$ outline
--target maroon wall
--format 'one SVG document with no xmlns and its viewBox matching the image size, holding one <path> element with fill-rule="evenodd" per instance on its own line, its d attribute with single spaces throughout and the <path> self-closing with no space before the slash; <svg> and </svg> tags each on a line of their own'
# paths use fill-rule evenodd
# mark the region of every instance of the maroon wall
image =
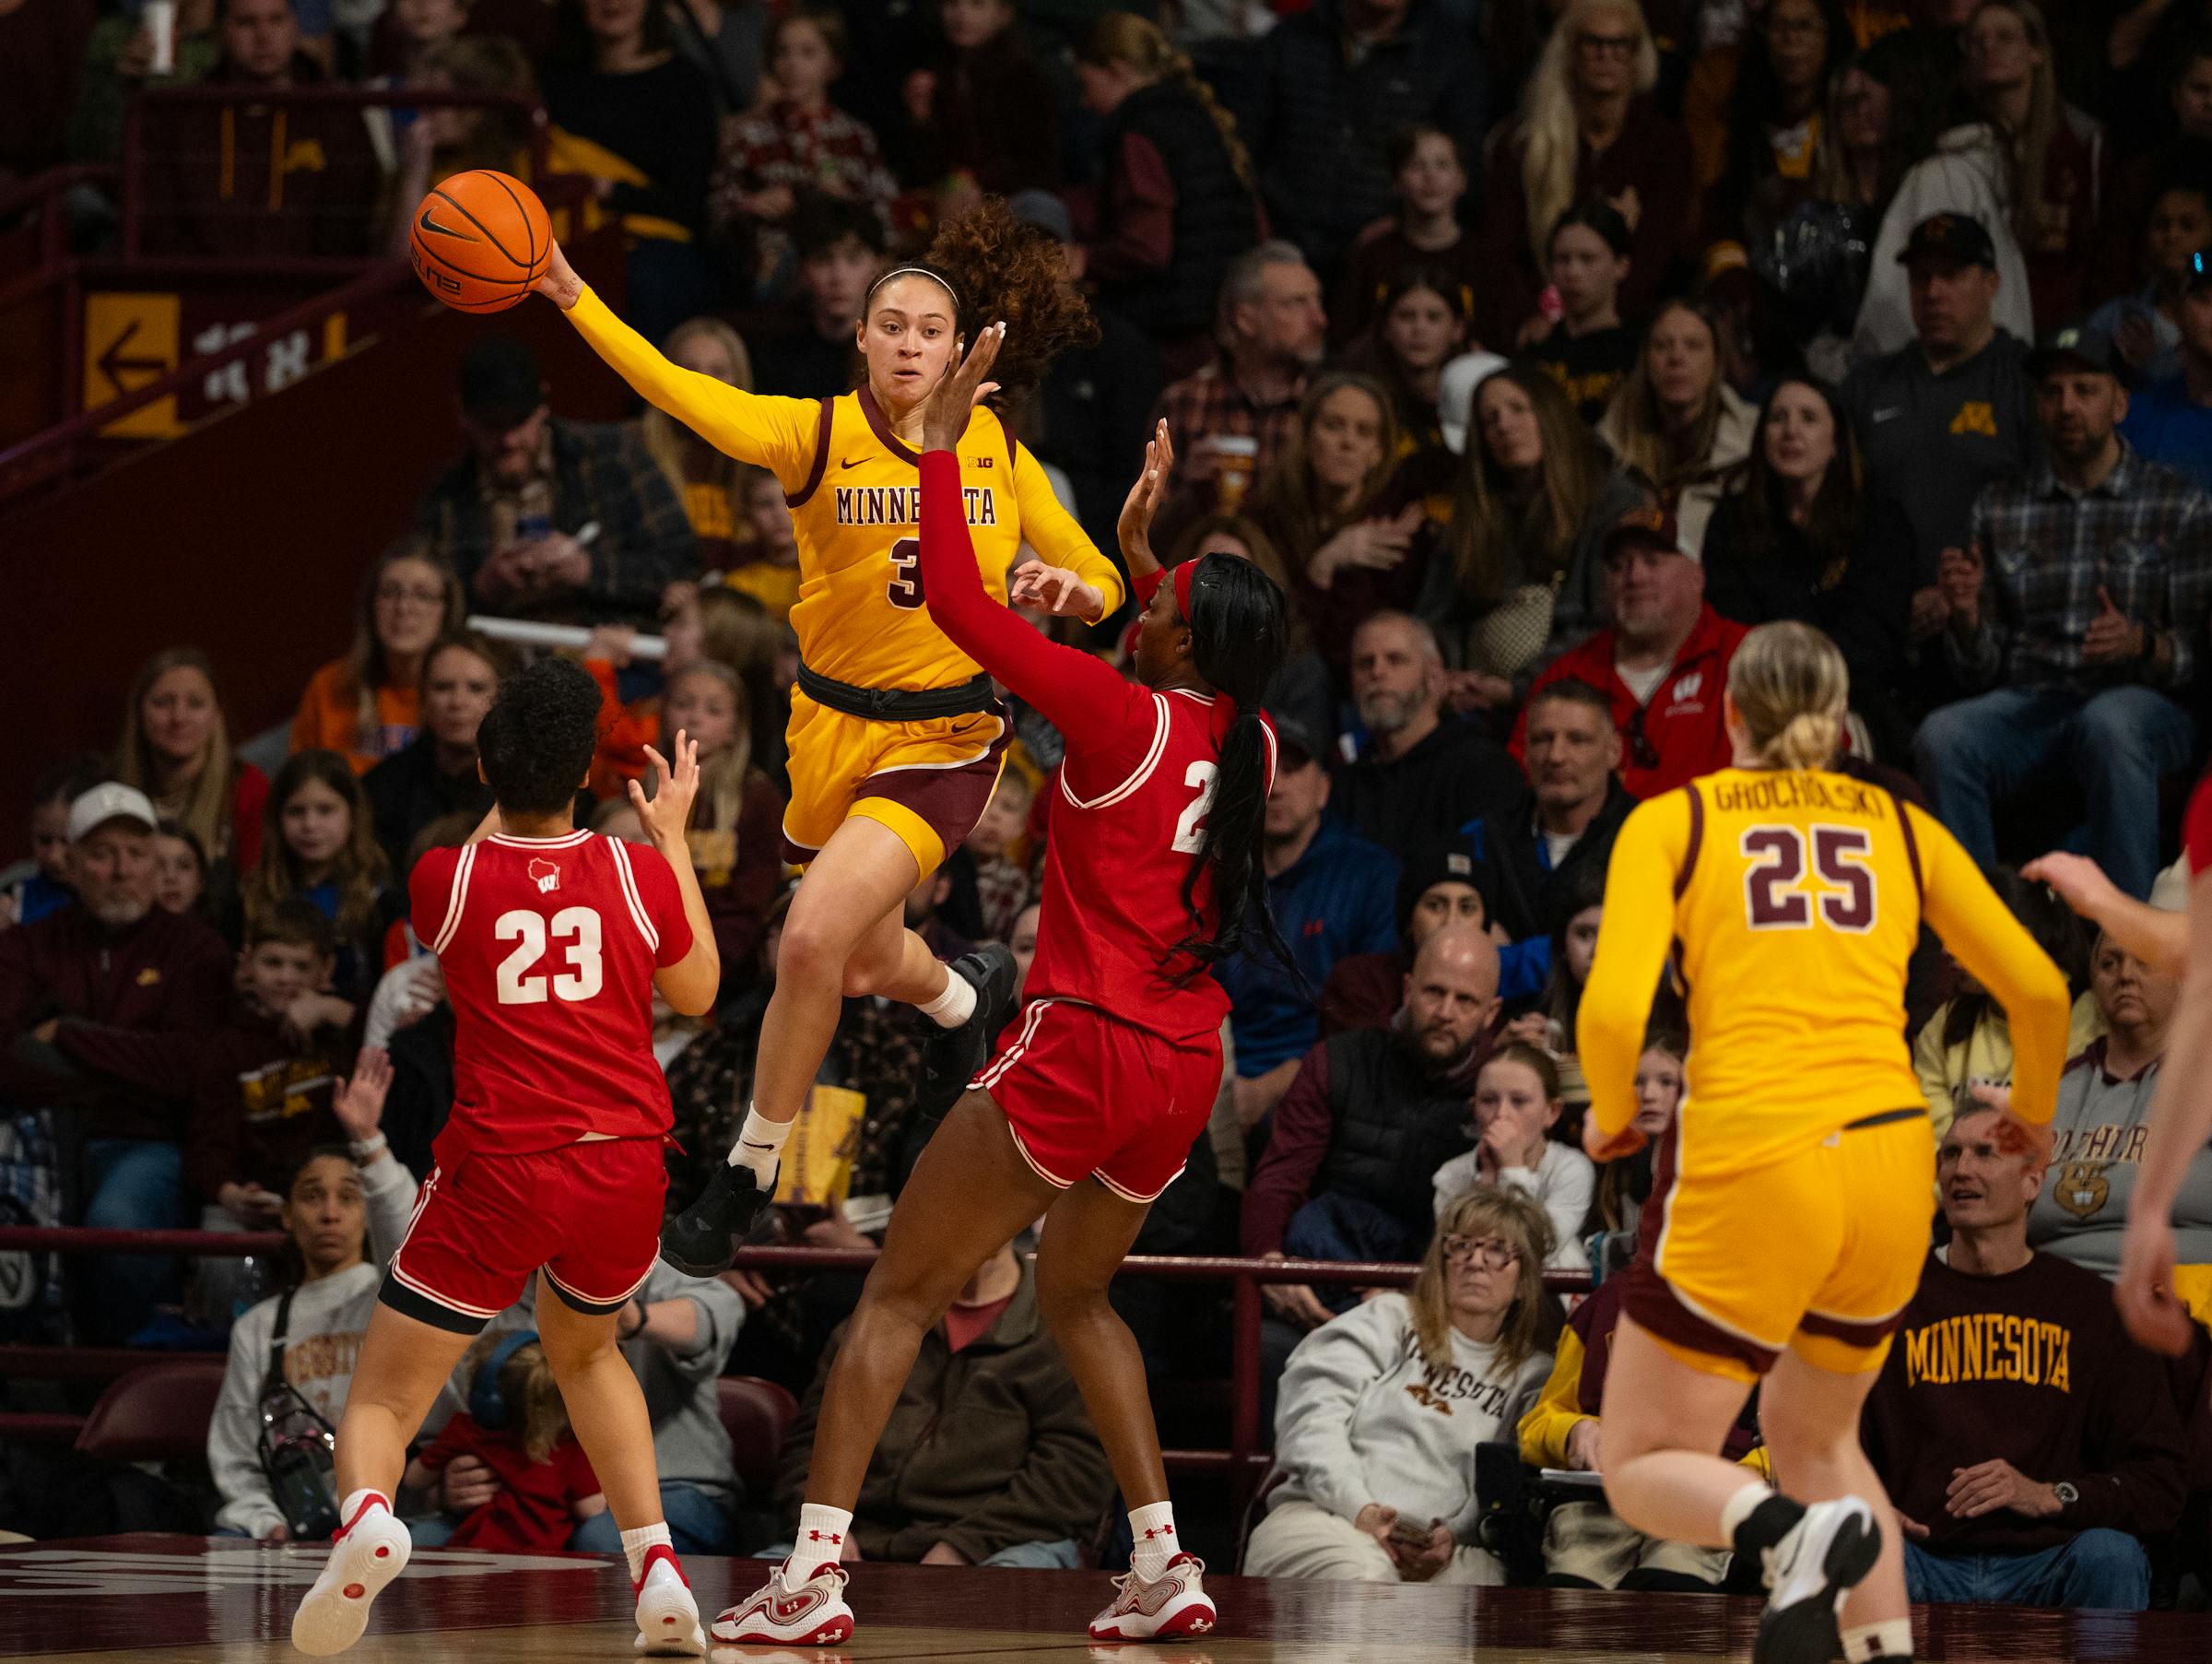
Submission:
<svg viewBox="0 0 2212 1664">
<path fill-rule="evenodd" d="M 602 420 L 626 414 L 630 395 L 548 304 L 534 299 L 493 321 L 449 312 L 425 298 L 422 316 L 276 395 L 257 399 L 174 441 L 156 445 L 69 490 L 0 509 L 0 704 L 14 719 L 0 770 L 0 864 L 26 852 L 29 781 L 47 762 L 68 752 L 112 746 L 130 678 L 144 657 L 171 643 L 196 643 L 214 658 L 234 736 L 241 739 L 289 715 L 309 674 L 348 644 L 361 575 L 379 549 L 407 528 L 418 495 L 462 447 L 453 395 L 459 360 L 480 333 L 498 326 L 525 337 L 540 351 L 559 415 Z M 603 242 L 571 250 L 578 266 L 613 301 L 619 293 L 618 253 Z"/>
</svg>

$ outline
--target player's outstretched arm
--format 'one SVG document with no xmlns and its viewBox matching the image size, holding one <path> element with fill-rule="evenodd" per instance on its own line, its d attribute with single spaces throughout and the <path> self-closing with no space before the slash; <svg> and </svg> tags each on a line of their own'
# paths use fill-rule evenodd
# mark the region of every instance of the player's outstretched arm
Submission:
<svg viewBox="0 0 2212 1664">
<path fill-rule="evenodd" d="M 1638 807 L 1622 825 L 1607 869 L 1599 940 L 1577 1016 L 1577 1050 L 1591 1096 L 1583 1145 L 1594 1160 L 1633 1153 L 1645 1141 L 1631 1127 L 1637 1106 L 1634 1076 L 1658 983 L 1675 934 L 1675 881 L 1688 851 L 1689 804 L 1682 792 L 1673 792 Z"/>
<path fill-rule="evenodd" d="M 2193 1324 L 2171 1287 L 2175 1251 L 2171 1220 L 2178 1191 L 2196 1152 L 2212 1140 L 2212 1093 L 2203 1090 L 2205 1072 L 2212 1067 L 2212 870 L 2193 878 L 2186 918 L 2187 966 L 2155 1092 L 2147 1139 L 2130 1195 L 2121 1266 L 2115 1283 L 2115 1302 L 2131 1334 L 2142 1344 L 2178 1356 L 2191 1342 Z"/>
<path fill-rule="evenodd" d="M 599 356 L 644 399 L 683 422 L 728 456 L 782 474 L 802 442 L 810 463 L 817 407 L 810 402 L 764 399 L 710 376 L 677 366 L 616 314 L 582 281 L 556 243 L 547 274 L 535 285 L 536 291 L 551 300 Z"/>
<path fill-rule="evenodd" d="M 2022 870 L 2022 878 L 2049 885 L 2078 915 L 2100 927 L 2128 953 L 2171 977 L 2183 976 L 2189 954 L 2189 925 L 2183 915 L 2155 908 L 2119 891 L 2093 858 L 2065 852 L 2053 852 L 2029 863 Z"/>
<path fill-rule="evenodd" d="M 1053 643 L 990 596 L 983 585 L 967 524 L 957 446 L 972 405 L 996 386 L 985 379 L 1005 335 L 1004 325 L 992 325 L 980 331 L 965 360 L 944 375 L 924 407 L 919 527 L 921 576 L 931 618 L 947 638 L 1058 728 L 1071 749 L 1081 753 L 1112 744 L 1123 736 L 1132 691 L 1117 674 L 1091 655 Z"/>
<path fill-rule="evenodd" d="M 1163 418 L 1157 423 L 1155 436 L 1147 442 L 1144 468 L 1130 489 L 1117 520 L 1117 539 L 1130 572 L 1134 596 L 1140 607 L 1148 604 L 1165 572 L 1151 545 L 1150 531 L 1159 508 L 1164 501 L 1174 461 L 1174 452 L 1167 422 Z"/>
<path fill-rule="evenodd" d="M 1997 998 L 2006 1012 L 2016 1052 L 2009 1111 L 2028 1127 L 2047 1128 L 2054 1112 L 2057 1085 L 2065 1066 L 2071 1001 L 2064 975 L 1993 890 L 1971 856 L 1933 816 L 1904 803 L 1922 864 L 1924 918 L 1957 961 Z"/>
<path fill-rule="evenodd" d="M 719 993 L 721 970 L 718 948 L 686 839 L 687 826 L 699 785 L 698 745 L 679 730 L 672 747 L 677 758 L 673 765 L 651 746 L 645 753 L 654 772 L 655 790 L 649 798 L 640 781 L 629 782 L 629 798 L 653 846 L 672 869 L 691 933 L 691 949 L 681 961 L 655 971 L 654 986 L 674 1009 L 686 1016 L 701 1016 L 712 1010 Z"/>
</svg>

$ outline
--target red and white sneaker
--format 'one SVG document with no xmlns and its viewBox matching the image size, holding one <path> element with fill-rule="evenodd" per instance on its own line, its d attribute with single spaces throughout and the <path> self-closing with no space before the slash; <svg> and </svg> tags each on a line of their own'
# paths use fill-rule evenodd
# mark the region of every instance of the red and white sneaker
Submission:
<svg viewBox="0 0 2212 1664">
<path fill-rule="evenodd" d="M 1158 1580 L 1145 1581 L 1134 1570 L 1115 1579 L 1117 1599 L 1089 1624 L 1089 1636 L 1095 1640 L 1139 1640 L 1202 1634 L 1213 1630 L 1217 1616 L 1216 1607 L 1202 1588 L 1203 1562 L 1186 1552 L 1173 1556 Z"/>
<path fill-rule="evenodd" d="M 720 1646 L 822 1646 L 842 1642 L 852 1635 L 854 1617 L 841 1592 L 850 1576 L 841 1564 L 824 1562 L 804 1582 L 791 1583 L 792 1571 L 788 1563 L 776 1568 L 766 1586 L 747 1600 L 721 1612 L 711 1627 L 712 1641 Z"/>
<path fill-rule="evenodd" d="M 290 1632 L 294 1647 L 312 1656 L 332 1656 L 351 1647 L 364 1633 L 373 1599 L 406 1567 L 412 1542 L 406 1525 L 394 1516 L 385 1500 L 371 1495 L 333 1538 L 330 1556 L 295 1613 Z"/>
<path fill-rule="evenodd" d="M 671 1547 L 657 1542 L 647 1549 L 641 1575 L 633 1580 L 638 1630 L 635 1651 L 649 1656 L 698 1656 L 706 1650 L 695 1599 Z"/>
</svg>

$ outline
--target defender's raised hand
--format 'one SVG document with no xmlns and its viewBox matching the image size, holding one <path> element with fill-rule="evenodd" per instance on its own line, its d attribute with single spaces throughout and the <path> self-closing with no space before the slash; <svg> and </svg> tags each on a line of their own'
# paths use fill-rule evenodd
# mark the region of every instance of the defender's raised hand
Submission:
<svg viewBox="0 0 2212 1664">
<path fill-rule="evenodd" d="M 664 848 L 683 844 L 691 809 L 699 788 L 698 744 L 679 729 L 671 747 L 676 755 L 674 765 L 651 745 L 644 749 L 654 773 L 654 790 L 649 798 L 641 782 L 634 779 L 629 783 L 629 797 L 651 840 Z"/>
<path fill-rule="evenodd" d="M 995 359 L 1006 331 L 1003 322 L 982 327 L 962 361 L 946 372 L 925 402 L 924 411 L 924 450 L 942 450 L 954 448 L 965 431 L 972 406 L 996 390 L 998 384 L 984 379 Z"/>
</svg>

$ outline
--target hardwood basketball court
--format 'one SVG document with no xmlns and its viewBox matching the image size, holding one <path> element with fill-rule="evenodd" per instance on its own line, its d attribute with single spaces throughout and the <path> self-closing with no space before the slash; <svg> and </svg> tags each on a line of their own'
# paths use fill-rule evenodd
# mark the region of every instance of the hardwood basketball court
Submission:
<svg viewBox="0 0 2212 1664">
<path fill-rule="evenodd" d="M 859 1566 L 853 1593 L 863 1626 L 850 1644 L 831 1649 L 716 1649 L 716 1664 L 879 1664 L 920 1660 L 1032 1664 L 1691 1664 L 1747 1657 L 1757 1605 L 1729 1599 L 1502 1589 L 1439 1588 L 1208 1578 L 1223 1613 L 1220 1632 L 1195 1642 L 1093 1645 L 1082 1627 L 1110 1592 L 1100 1574 L 866 1565 Z M 208 1664 L 289 1664 L 288 1621 L 299 1594 L 312 1582 L 323 1551 L 216 1539 L 143 1536 L 20 1545 L 0 1551 L 0 1657 L 91 1664 L 153 1658 Z M 632 1658 L 627 1581 L 617 1561 L 581 1556 L 503 1556 L 418 1550 L 404 1577 L 380 1600 L 371 1634 L 347 1657 L 362 1664 L 600 1664 Z M 2132 1664 L 2200 1664 L 2212 1651 L 2212 1622 L 2203 1615 L 2052 1613 L 1947 1607 L 1921 1616 L 1922 1658 L 2031 1664 L 2079 1659 Z M 709 1612 L 757 1587 L 765 1562 L 698 1558 L 687 1566 Z"/>
</svg>

